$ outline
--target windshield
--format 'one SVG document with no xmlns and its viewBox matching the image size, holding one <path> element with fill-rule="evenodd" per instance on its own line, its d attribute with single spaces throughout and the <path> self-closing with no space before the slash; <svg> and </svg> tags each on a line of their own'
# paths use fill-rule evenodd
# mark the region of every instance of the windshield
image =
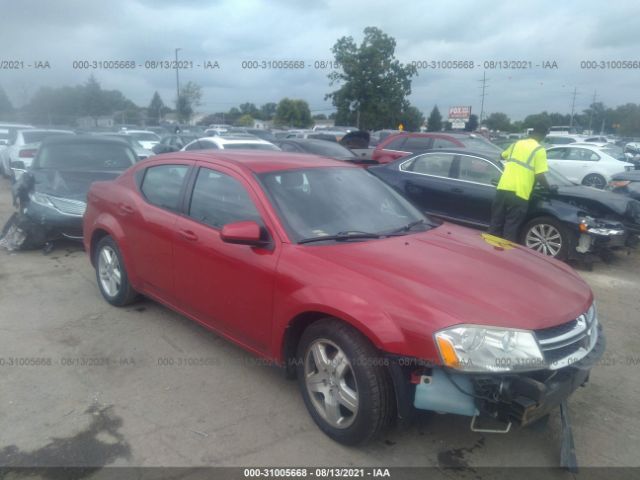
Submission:
<svg viewBox="0 0 640 480">
<path fill-rule="evenodd" d="M 24 131 L 22 135 L 26 144 L 33 143 L 37 143 L 41 142 L 46 138 L 57 136 L 66 135 L 74 135 L 70 132 L 62 132 L 40 131 Z"/>
<path fill-rule="evenodd" d="M 502 149 L 484 138 L 468 136 L 469 137 L 456 138 L 463 144 L 465 148 L 473 149 L 477 149 L 499 153 L 501 153 Z"/>
<path fill-rule="evenodd" d="M 292 170 L 259 174 L 259 179 L 270 197 L 290 235 L 294 241 L 315 237 L 335 235 L 341 232 L 369 232 L 377 234 L 394 230 L 426 218 L 420 212 L 401 196 L 374 176 L 359 168 L 331 167 Z"/>
<path fill-rule="evenodd" d="M 323 143 L 315 142 L 310 142 L 305 145 L 308 151 L 315 154 L 338 158 L 356 158 L 355 154 L 348 149 L 338 144 L 327 141 Z"/>
<path fill-rule="evenodd" d="M 545 176 L 550 185 L 563 186 L 572 186 L 577 185 L 571 181 L 563 175 L 558 171 L 550 167 L 548 171 L 545 174 Z"/>
<path fill-rule="evenodd" d="M 279 151 L 280 149 L 276 146 L 271 144 L 253 143 L 230 143 L 224 145 L 224 149 L 237 149 L 258 150 Z"/>
<path fill-rule="evenodd" d="M 160 138 L 155 134 L 150 132 L 143 132 L 141 133 L 131 133 L 127 135 L 129 135 L 135 139 L 139 141 L 154 141 L 159 142 Z"/>
<path fill-rule="evenodd" d="M 41 149 L 34 163 L 34 169 L 82 170 L 112 170 L 117 171 L 124 170 L 134 164 L 136 159 L 128 146 L 124 145 L 100 143 L 75 143 L 69 144 L 50 145 Z"/>
</svg>

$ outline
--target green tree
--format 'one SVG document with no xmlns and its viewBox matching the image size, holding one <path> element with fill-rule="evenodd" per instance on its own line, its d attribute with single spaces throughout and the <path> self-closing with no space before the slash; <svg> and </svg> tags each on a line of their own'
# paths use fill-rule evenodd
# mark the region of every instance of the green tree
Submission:
<svg viewBox="0 0 640 480">
<path fill-rule="evenodd" d="M 108 101 L 103 92 L 100 85 L 93 75 L 91 75 L 85 85 L 81 105 L 81 113 L 93 118 L 97 127 L 98 117 L 109 114 L 113 112 L 113 104 Z"/>
<path fill-rule="evenodd" d="M 352 125 L 359 123 L 358 127 L 362 129 L 378 129 L 391 127 L 395 128 L 402 114 L 409 106 L 407 98 L 411 91 L 411 77 L 418 73 L 416 68 L 410 65 L 404 65 L 395 58 L 396 40 L 375 27 L 366 27 L 364 31 L 364 38 L 358 47 L 352 37 L 343 37 L 337 40 L 332 49 L 335 60 L 340 66 L 340 70 L 336 70 L 329 74 L 330 86 L 339 85 L 338 89 L 326 95 L 337 109 L 336 124 Z"/>
<path fill-rule="evenodd" d="M 507 132 L 511 130 L 511 122 L 509 118 L 505 113 L 499 112 L 494 112 L 489 115 L 482 123 L 490 130 Z"/>
<path fill-rule="evenodd" d="M 399 122 L 403 124 L 405 131 L 419 131 L 420 127 L 424 124 L 425 118 L 421 111 L 417 107 L 409 105 L 401 114 L 400 117 Z"/>
<path fill-rule="evenodd" d="M 312 125 L 313 123 L 308 103 L 303 100 L 284 98 L 278 104 L 274 119 L 274 123 L 279 126 L 288 126 L 300 128 L 306 128 Z"/>
<path fill-rule="evenodd" d="M 445 121 L 443 125 L 444 125 L 444 131 L 448 132 L 453 130 L 453 126 L 452 122 L 448 121 Z"/>
<path fill-rule="evenodd" d="M 200 86 L 190 81 L 180 89 L 180 93 L 177 102 L 177 106 L 176 108 L 180 121 L 185 122 L 189 121 L 194 112 L 194 108 L 201 105 L 202 94 L 202 90 Z"/>
<path fill-rule="evenodd" d="M 256 117 L 260 115 L 260 111 L 258 109 L 253 103 L 248 102 L 240 105 L 239 108 L 240 112 L 244 115 L 248 114 L 255 118 Z"/>
<path fill-rule="evenodd" d="M 238 118 L 238 119 L 235 123 L 236 125 L 241 126 L 249 127 L 253 127 L 253 124 L 254 120 L 252 116 L 248 114 L 245 114 Z"/>
<path fill-rule="evenodd" d="M 530 128 L 534 128 L 538 126 L 549 129 L 553 124 L 549 115 L 545 110 L 544 112 L 537 114 L 528 115 L 525 119 L 523 123 L 524 129 Z M 568 124 L 560 124 L 563 125 L 569 125 Z"/>
<path fill-rule="evenodd" d="M 466 122 L 465 127 L 465 131 L 471 132 L 475 131 L 478 127 L 479 125 L 478 116 L 474 114 L 471 114 L 468 121 Z"/>
<path fill-rule="evenodd" d="M 313 120 L 327 120 L 327 116 L 325 114 L 319 113 L 321 114 L 316 114 L 312 116 Z"/>
<path fill-rule="evenodd" d="M 148 118 L 150 124 L 158 125 L 163 115 L 166 108 L 158 92 L 155 91 L 148 108 Z"/>
<path fill-rule="evenodd" d="M 442 131 L 442 117 L 436 104 L 432 110 L 429 117 L 427 121 L 427 131 L 432 132 Z"/>
<path fill-rule="evenodd" d="M 273 102 L 268 102 L 260 107 L 260 116 L 262 120 L 272 120 L 275 115 L 277 107 L 277 104 Z"/>
<path fill-rule="evenodd" d="M 4 115 L 13 113 L 14 109 L 6 93 L 2 87 L 0 87 L 0 115 Z"/>
</svg>

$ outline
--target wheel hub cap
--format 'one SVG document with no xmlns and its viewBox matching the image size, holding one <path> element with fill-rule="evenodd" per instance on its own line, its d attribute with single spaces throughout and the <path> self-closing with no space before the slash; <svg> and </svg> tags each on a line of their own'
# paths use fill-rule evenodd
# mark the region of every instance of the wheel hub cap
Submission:
<svg viewBox="0 0 640 480">
<path fill-rule="evenodd" d="M 359 406 L 359 398 L 353 370 L 351 364 L 343 351 L 332 341 L 325 339 L 318 339 L 312 343 L 308 349 L 304 359 L 305 385 L 312 404 L 319 415 L 334 428 L 347 428 L 354 422 Z"/>
</svg>

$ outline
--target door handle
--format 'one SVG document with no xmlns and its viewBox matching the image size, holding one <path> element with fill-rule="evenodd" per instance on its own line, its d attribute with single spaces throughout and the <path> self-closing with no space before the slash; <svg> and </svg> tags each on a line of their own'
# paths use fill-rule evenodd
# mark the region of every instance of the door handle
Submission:
<svg viewBox="0 0 640 480">
<path fill-rule="evenodd" d="M 189 230 L 179 230 L 179 234 L 186 240 L 191 241 L 197 241 L 198 237 L 193 231 Z"/>
<path fill-rule="evenodd" d="M 453 193 L 463 193 L 463 189 L 458 187 L 454 187 L 449 190 Z"/>
<path fill-rule="evenodd" d="M 127 215 L 132 214 L 135 212 L 134 208 L 128 205 L 124 204 L 120 204 L 119 207 L 120 213 L 124 215 Z"/>
</svg>

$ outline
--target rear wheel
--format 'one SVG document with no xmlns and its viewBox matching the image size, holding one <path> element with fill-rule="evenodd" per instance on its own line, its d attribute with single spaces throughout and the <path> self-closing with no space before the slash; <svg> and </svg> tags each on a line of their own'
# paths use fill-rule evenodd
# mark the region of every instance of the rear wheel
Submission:
<svg viewBox="0 0 640 480">
<path fill-rule="evenodd" d="M 389 425 L 394 413 L 394 397 L 389 375 L 384 366 L 380 355 L 370 342 L 359 332 L 348 325 L 333 319 L 324 319 L 313 324 L 304 331 L 298 347 L 297 378 L 305 404 L 314 421 L 324 433 L 338 442 L 351 445 L 365 442 L 375 437 Z"/>
<path fill-rule="evenodd" d="M 95 251 L 95 263 L 97 282 L 100 290 L 106 301 L 116 306 L 124 306 L 133 302 L 137 296 L 137 292 L 131 287 L 121 253 L 114 239 L 110 236 L 105 236 L 99 242 Z"/>
<path fill-rule="evenodd" d="M 521 231 L 522 243 L 527 247 L 549 256 L 562 260 L 566 260 L 569 246 L 569 235 L 565 226 L 557 220 L 551 217 L 538 217 L 528 222 Z"/>
<path fill-rule="evenodd" d="M 602 175 L 596 174 L 590 174 L 585 176 L 582 182 L 583 185 L 593 187 L 599 189 L 604 189 L 607 184 L 606 179 Z"/>
</svg>

